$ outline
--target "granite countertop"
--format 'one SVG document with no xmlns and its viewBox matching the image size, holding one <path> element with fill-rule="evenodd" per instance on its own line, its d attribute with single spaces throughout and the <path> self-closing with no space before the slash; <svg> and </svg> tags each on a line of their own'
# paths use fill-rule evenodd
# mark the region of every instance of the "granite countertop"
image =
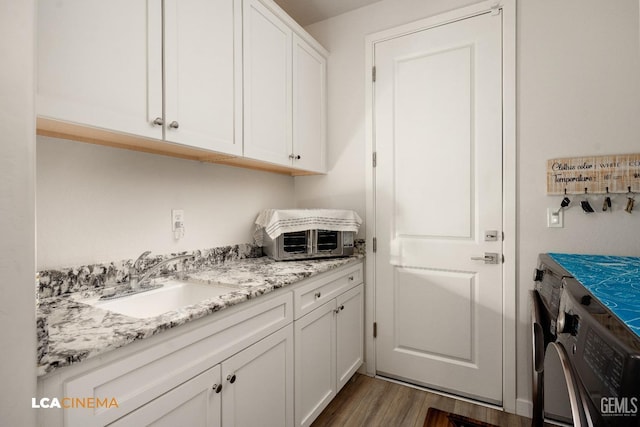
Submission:
<svg viewBox="0 0 640 427">
<path fill-rule="evenodd" d="M 91 296 L 91 292 L 75 292 L 40 299 L 38 307 L 38 319 L 46 319 L 48 345 L 39 360 L 38 375 L 45 375 L 58 368 L 74 364 L 189 322 L 300 281 L 304 279 L 363 259 L 362 254 L 350 257 L 312 260 L 277 262 L 265 257 L 240 259 L 223 263 L 197 271 L 187 273 L 189 279 L 202 283 L 217 283 L 233 286 L 229 293 L 155 317 L 141 319 L 130 317 L 86 304 L 81 301 Z"/>
</svg>

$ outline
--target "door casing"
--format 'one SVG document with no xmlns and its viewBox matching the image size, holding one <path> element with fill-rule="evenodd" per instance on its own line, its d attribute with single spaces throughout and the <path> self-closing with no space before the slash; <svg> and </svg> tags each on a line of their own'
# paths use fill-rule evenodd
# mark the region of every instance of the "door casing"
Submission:
<svg viewBox="0 0 640 427">
<path fill-rule="evenodd" d="M 486 1 L 369 35 L 365 42 L 365 96 L 366 180 L 365 184 L 366 200 L 366 257 L 365 281 L 366 285 L 365 298 L 365 349 L 366 373 L 375 376 L 376 370 L 375 341 L 373 331 L 375 319 L 375 272 L 376 254 L 373 250 L 373 239 L 376 235 L 375 170 L 373 164 L 375 149 L 373 113 L 373 93 L 374 83 L 372 77 L 375 44 L 393 38 L 452 22 L 492 10 L 497 7 L 501 9 L 503 14 L 503 80 L 502 84 L 503 96 L 503 225 L 504 234 L 503 249 L 504 258 L 503 273 L 503 409 L 508 412 L 529 416 L 531 408 L 530 401 L 516 399 L 516 377 L 517 373 L 516 358 L 517 297 L 516 274 L 516 85 L 516 0 L 502 0 L 498 1 Z"/>
</svg>

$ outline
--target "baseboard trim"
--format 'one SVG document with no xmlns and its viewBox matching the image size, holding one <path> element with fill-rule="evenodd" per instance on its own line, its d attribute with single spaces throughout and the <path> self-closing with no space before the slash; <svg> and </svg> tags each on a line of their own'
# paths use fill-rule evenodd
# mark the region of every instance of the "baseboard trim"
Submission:
<svg viewBox="0 0 640 427">
<path fill-rule="evenodd" d="M 533 408 L 533 404 L 532 401 L 525 399 L 521 398 L 517 398 L 516 401 L 516 414 L 522 416 L 524 416 L 530 418 L 532 417 Z"/>
</svg>

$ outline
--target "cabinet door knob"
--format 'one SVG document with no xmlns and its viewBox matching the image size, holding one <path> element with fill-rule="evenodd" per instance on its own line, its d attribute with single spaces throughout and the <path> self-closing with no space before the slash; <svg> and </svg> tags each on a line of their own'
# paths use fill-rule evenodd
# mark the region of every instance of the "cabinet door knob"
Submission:
<svg viewBox="0 0 640 427">
<path fill-rule="evenodd" d="M 354 281 L 354 276 L 349 276 L 348 279 L 350 281 Z"/>
<path fill-rule="evenodd" d="M 234 374 L 229 374 L 227 377 L 227 381 L 228 381 L 233 384 L 236 380 L 236 375 Z"/>
<path fill-rule="evenodd" d="M 220 384 L 214 384 L 212 388 L 215 392 L 216 393 L 220 393 L 222 389 L 222 385 Z"/>
<path fill-rule="evenodd" d="M 341 311 L 344 310 L 345 306 L 344 308 L 344 305 L 341 305 L 339 308 Z"/>
<path fill-rule="evenodd" d="M 290 154 L 289 157 L 290 159 L 299 160 L 301 159 L 301 156 L 300 155 Z"/>
<path fill-rule="evenodd" d="M 156 119 L 152 121 L 152 124 L 155 125 L 162 126 L 164 123 L 163 119 L 161 117 L 154 118 Z"/>
<path fill-rule="evenodd" d="M 179 123 L 177 121 L 173 121 L 169 124 L 169 128 L 176 129 L 180 128 L 179 127 Z"/>
<path fill-rule="evenodd" d="M 321 292 L 316 292 L 314 295 L 316 299 L 321 297 Z"/>
</svg>

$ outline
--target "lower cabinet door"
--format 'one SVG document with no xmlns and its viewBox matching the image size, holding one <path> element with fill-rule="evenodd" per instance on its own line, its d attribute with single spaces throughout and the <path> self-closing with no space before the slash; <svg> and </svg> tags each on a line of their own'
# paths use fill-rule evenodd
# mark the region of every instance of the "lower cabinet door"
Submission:
<svg viewBox="0 0 640 427">
<path fill-rule="evenodd" d="M 284 427 L 293 426 L 293 329 L 293 325 L 288 325 L 228 359 L 222 363 L 223 388 L 222 393 L 222 413 L 224 426 L 245 427 Z"/>
<path fill-rule="evenodd" d="M 220 391 L 221 368 L 219 364 L 184 383 L 134 411 L 110 424 L 109 426 L 125 427 L 138 426 L 171 427 L 179 426 L 200 427 L 219 427 L 221 423 L 221 395 Z"/>
<path fill-rule="evenodd" d="M 341 389 L 359 368 L 363 362 L 364 322 L 364 306 L 363 283 L 344 293 L 337 297 L 337 358 L 337 392 Z"/>
<path fill-rule="evenodd" d="M 296 426 L 309 426 L 336 395 L 336 350 L 335 346 L 336 326 L 336 300 L 333 299 L 310 313 L 295 321 L 295 353 L 296 357 L 295 366 L 296 398 Z"/>
</svg>

